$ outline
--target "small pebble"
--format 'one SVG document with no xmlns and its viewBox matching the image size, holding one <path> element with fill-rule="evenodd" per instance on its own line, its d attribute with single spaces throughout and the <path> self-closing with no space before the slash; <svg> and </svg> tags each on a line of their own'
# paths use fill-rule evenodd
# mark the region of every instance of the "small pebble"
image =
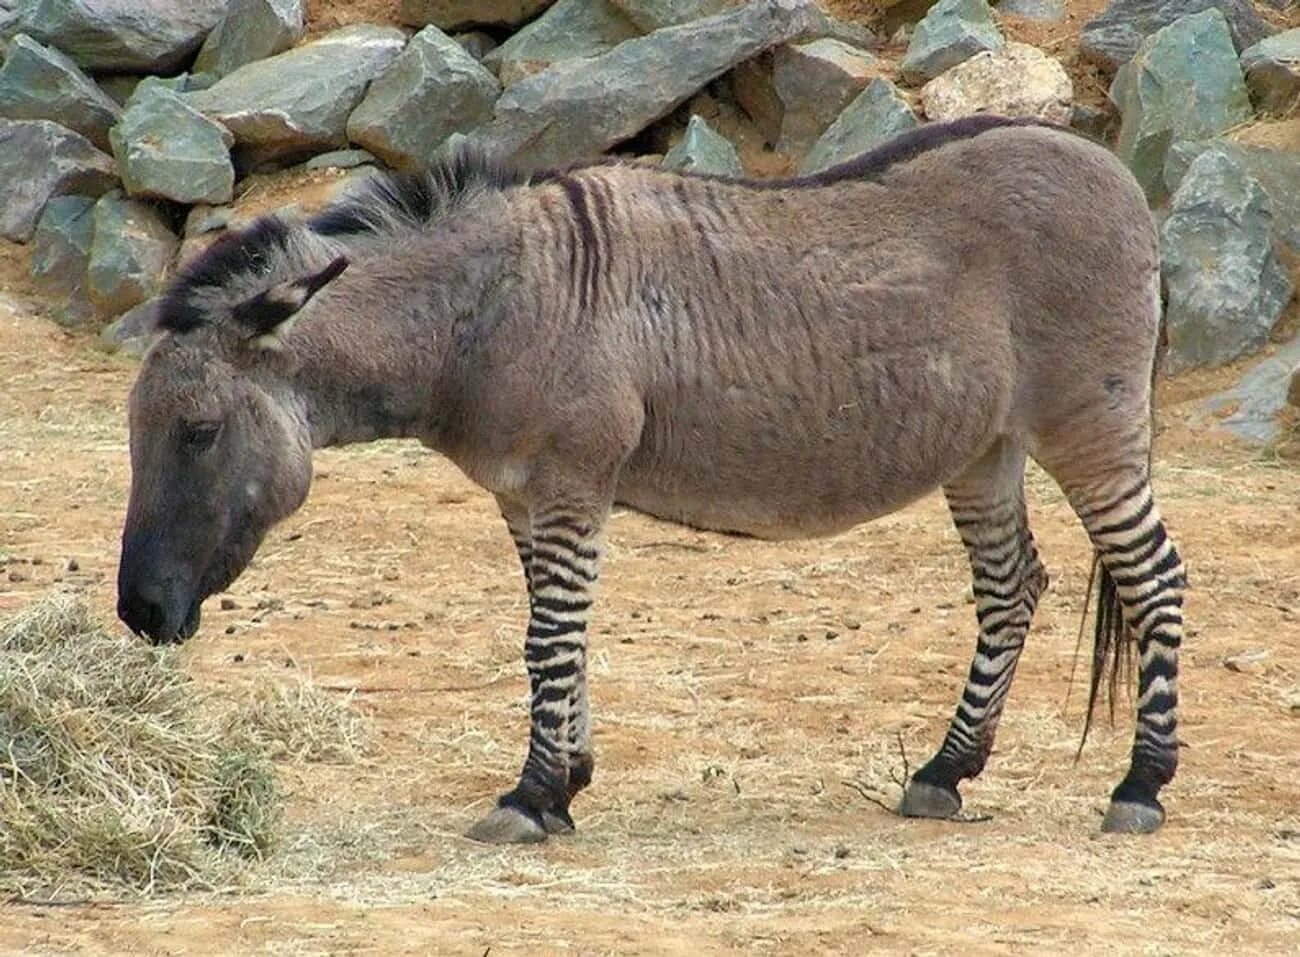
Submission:
<svg viewBox="0 0 1300 957">
<path fill-rule="evenodd" d="M 235 599 L 224 595 L 220 600 L 220 610 L 227 611 L 239 609 L 239 604 Z"/>
<path fill-rule="evenodd" d="M 66 564 L 66 571 L 71 572 L 75 572 L 79 571 L 80 567 L 78 560 L 75 558 L 70 558 Z"/>
</svg>

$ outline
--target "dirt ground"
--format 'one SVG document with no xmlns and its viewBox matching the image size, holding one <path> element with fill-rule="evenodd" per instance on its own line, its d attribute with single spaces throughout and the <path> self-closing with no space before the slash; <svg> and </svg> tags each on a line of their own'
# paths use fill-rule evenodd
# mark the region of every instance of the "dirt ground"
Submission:
<svg viewBox="0 0 1300 957">
<path fill-rule="evenodd" d="M 1098 817 L 1127 760 L 1130 717 L 1099 728 L 1076 766 L 1082 687 L 1069 685 L 1086 573 L 1087 544 L 1059 494 L 1041 474 L 1031 477 L 1033 522 L 1052 575 L 988 771 L 966 788 L 968 812 L 989 820 L 962 824 L 897 820 L 859 793 L 896 800 L 902 746 L 914 767 L 937 745 L 960 690 L 975 632 L 964 560 L 937 496 L 837 539 L 776 545 L 706 535 L 628 514 L 616 517 L 592 642 L 597 779 L 575 807 L 579 833 L 538 847 L 497 849 L 474 845 L 460 834 L 514 778 L 528 737 L 521 646 L 526 604 L 510 543 L 489 499 L 444 461 L 411 444 L 389 443 L 321 453 L 309 504 L 267 540 L 253 566 L 232 589 L 233 609 L 209 600 L 203 630 L 184 652 L 205 687 L 273 680 L 297 668 L 373 717 L 377 747 L 359 766 L 285 768 L 290 814 L 282 850 L 228 890 L 145 899 L 0 906 L 0 953 L 181 954 L 618 953 L 1030 953 L 1082 948 L 1097 953 L 1296 953 L 1300 923 L 1300 465 L 1245 451 L 1187 426 L 1198 397 L 1232 377 L 1223 372 L 1165 383 L 1156 487 L 1193 574 L 1184 662 L 1183 766 L 1167 794 L 1168 826 L 1153 838 L 1101 837 Z M 34 315 L 13 256 L 0 282 L 0 615 L 59 587 L 81 588 L 111 621 L 117 542 L 128 483 L 124 404 L 135 365 Z M 1223 660 L 1258 650 L 1267 656 L 1237 673 Z"/>
</svg>

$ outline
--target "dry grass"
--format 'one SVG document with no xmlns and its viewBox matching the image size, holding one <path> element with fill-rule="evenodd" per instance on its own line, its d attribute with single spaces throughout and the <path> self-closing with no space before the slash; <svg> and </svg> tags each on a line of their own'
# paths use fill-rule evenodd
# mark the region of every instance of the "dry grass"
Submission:
<svg viewBox="0 0 1300 957">
<path fill-rule="evenodd" d="M 365 728 L 350 708 L 309 685 L 259 687 L 232 705 L 199 691 L 182 667 L 176 651 L 154 648 L 99 627 L 80 598 L 58 593 L 21 610 L 0 627 L 0 894 L 22 898 L 55 898 L 95 891 L 128 889 L 141 893 L 218 885 L 236 876 L 244 860 L 263 856 L 276 841 L 283 801 L 270 758 L 353 761 L 365 742 Z"/>
</svg>

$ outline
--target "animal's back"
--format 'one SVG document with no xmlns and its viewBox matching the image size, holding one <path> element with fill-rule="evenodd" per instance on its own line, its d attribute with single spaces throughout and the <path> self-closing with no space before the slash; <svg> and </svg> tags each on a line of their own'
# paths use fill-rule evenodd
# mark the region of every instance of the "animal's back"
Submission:
<svg viewBox="0 0 1300 957">
<path fill-rule="evenodd" d="M 1103 150 L 1062 131 L 1009 127 L 948 144 L 882 171 L 877 178 L 775 188 L 611 170 L 591 172 L 623 195 L 621 213 L 635 220 L 637 243 L 629 316 L 642 366 L 646 421 L 641 442 L 624 469 L 618 496 L 632 506 L 689 524 L 772 537 L 832 533 L 898 507 L 963 471 L 998 435 L 1060 429 L 1077 408 L 1120 379 L 1142 404 L 1155 336 L 1154 315 L 1133 313 L 1155 268 L 1155 245 L 1146 207 L 1130 176 Z"/>
</svg>

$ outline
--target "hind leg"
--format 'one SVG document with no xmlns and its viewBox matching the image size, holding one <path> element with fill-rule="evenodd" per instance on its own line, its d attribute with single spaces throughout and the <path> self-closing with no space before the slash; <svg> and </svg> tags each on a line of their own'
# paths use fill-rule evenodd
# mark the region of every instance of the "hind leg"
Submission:
<svg viewBox="0 0 1300 957">
<path fill-rule="evenodd" d="M 1128 772 L 1114 791 L 1101 829 L 1108 832 L 1144 833 L 1156 830 L 1164 822 L 1164 810 L 1157 797 L 1159 790 L 1173 778 L 1178 764 L 1177 718 L 1178 694 L 1178 656 L 1183 630 L 1182 604 L 1186 585 L 1185 568 L 1156 507 L 1145 466 L 1139 471 L 1119 471 L 1106 478 L 1062 483 L 1072 505 L 1088 532 L 1104 570 L 1098 612 L 1104 620 L 1122 615 L 1121 632 L 1114 641 L 1136 640 L 1139 663 L 1136 730 Z M 1094 665 L 1092 708 L 1100 675 Z M 1112 654 L 1117 663 L 1124 651 L 1116 646 Z"/>
<path fill-rule="evenodd" d="M 912 776 L 898 811 L 905 816 L 948 818 L 960 809 L 959 781 L 979 775 L 993 746 L 995 732 L 1036 605 L 1048 582 L 1028 526 L 1023 484 L 1025 453 L 1005 439 L 972 469 L 944 489 L 955 524 L 966 547 L 971 564 L 979 635 L 965 688 L 940 750 Z"/>
</svg>

